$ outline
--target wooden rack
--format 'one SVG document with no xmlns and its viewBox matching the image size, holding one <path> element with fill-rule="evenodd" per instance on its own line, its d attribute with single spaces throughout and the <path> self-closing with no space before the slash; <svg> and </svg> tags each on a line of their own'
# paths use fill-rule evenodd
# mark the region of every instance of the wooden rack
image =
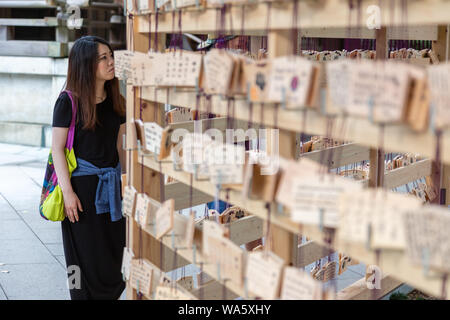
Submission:
<svg viewBox="0 0 450 320">
<path fill-rule="evenodd" d="M 298 26 L 301 36 L 314 37 L 375 38 L 386 45 L 388 39 L 433 40 L 433 47 L 440 60 L 444 60 L 447 46 L 445 25 L 450 24 L 450 2 L 442 0 L 408 1 L 408 14 L 405 22 L 402 18 L 398 7 L 392 22 L 388 3 L 384 2 L 381 31 L 369 31 L 364 28 L 348 37 L 349 10 L 347 1 L 300 1 L 298 5 Z M 404 282 L 437 297 L 442 294 L 442 279 L 434 274 L 424 275 L 422 267 L 411 264 L 404 252 L 382 250 L 378 255 L 361 244 L 345 243 L 336 238 L 332 241 L 333 248 L 365 263 L 378 265 L 386 275 L 382 281 L 383 289 L 374 294 L 357 283 L 338 293 L 338 299 L 380 298 Z M 261 104 L 253 103 L 253 118 L 249 119 L 249 108 L 246 97 L 236 99 L 234 118 L 243 126 L 250 120 L 254 125 L 277 126 L 280 130 L 280 155 L 289 160 L 298 157 L 295 140 L 296 133 L 302 132 L 314 135 L 325 135 L 328 116 L 317 110 L 295 111 L 278 108 L 271 104 L 264 104 L 264 121 L 260 122 Z M 289 264 L 296 266 L 305 266 L 325 256 L 327 242 L 325 238 L 334 236 L 318 226 L 296 224 L 272 203 L 272 215 L 269 220 L 274 226 L 272 250 Z M 431 130 L 421 133 L 417 133 L 402 125 L 389 125 L 384 128 L 384 150 L 392 152 L 406 152 L 417 153 L 427 158 L 411 165 L 385 173 L 384 187 L 393 188 L 432 174 L 435 155 L 436 136 Z M 162 89 L 151 87 L 134 87 L 128 84 L 126 88 L 128 124 L 139 117 L 140 98 L 144 106 L 142 114 L 143 121 L 153 121 L 163 125 L 165 103 L 178 107 L 191 108 L 196 105 L 196 90 Z M 161 180 L 166 175 L 175 179 L 182 190 L 189 188 L 191 183 L 191 174 L 176 170 L 173 163 L 168 161 L 158 162 L 151 156 L 145 156 L 137 150 L 127 150 L 127 163 L 131 162 L 127 174 L 132 186 L 139 192 L 144 192 L 157 201 L 162 200 L 159 188 Z M 355 143 L 337 147 L 343 149 L 339 159 L 335 156 L 331 159 L 333 168 L 365 160 L 375 163 L 381 127 L 365 119 L 352 119 L 345 133 L 345 138 Z M 268 56 L 273 57 L 291 54 L 292 1 L 273 1 L 270 10 L 270 26 L 268 30 Z M 233 26 L 229 26 L 229 19 L 225 19 L 225 29 L 240 34 L 242 9 L 245 13 L 244 34 L 254 36 L 266 35 L 268 6 L 265 2 L 250 1 L 246 4 L 236 4 L 231 7 Z M 148 227 L 143 233 L 134 219 L 127 218 L 128 247 L 132 249 L 136 257 L 148 259 L 156 266 L 163 266 L 162 271 L 170 271 L 173 260 L 161 261 L 160 243 Z M 182 9 L 182 31 L 197 34 L 212 33 L 216 31 L 216 8 L 203 8 L 189 7 Z M 128 33 L 133 32 L 133 48 L 128 38 L 128 50 L 148 52 L 149 40 L 153 42 L 155 34 L 154 21 L 150 29 L 147 13 L 133 16 L 133 25 L 129 19 L 127 25 Z M 251 200 L 243 198 L 240 190 L 231 189 L 226 192 L 222 190 L 219 195 L 220 199 L 246 209 L 260 222 L 268 220 L 266 203 L 260 200 Z M 443 164 L 442 188 L 450 191 L 450 131 L 446 130 L 442 137 L 441 160 Z M 172 29 L 172 12 L 160 12 L 159 16 L 158 35 L 158 48 L 161 52 L 165 47 L 166 34 L 179 32 Z M 192 186 L 196 193 L 193 197 L 194 205 L 215 197 L 215 187 L 210 181 L 198 181 L 193 179 Z M 202 270 L 235 295 L 252 299 L 244 288 L 230 282 L 224 282 L 218 277 L 215 266 L 205 264 Z M 167 258 L 177 254 L 185 260 L 179 266 L 194 262 L 193 249 L 174 250 L 169 236 L 162 239 L 164 250 L 163 256 Z M 213 96 L 211 113 L 223 116 L 227 115 L 227 101 L 219 96 Z M 172 192 L 176 208 L 187 208 L 186 191 Z M 329 150 L 322 150 L 301 155 L 314 160 L 320 159 L 320 154 Z M 127 299 L 137 299 L 136 291 L 127 282 Z M 298 234 L 313 240 L 297 248 Z M 351 26 L 356 27 L 366 20 L 357 21 L 357 10 L 351 16 Z M 340 128 L 343 120 L 342 116 L 335 116 L 335 128 Z M 206 262 L 198 250 L 195 255 L 195 263 Z M 379 1 L 364 1 L 361 6 L 378 5 Z M 394 29 L 405 24 L 407 28 L 407 34 L 398 35 L 402 28 Z M 374 186 L 373 175 L 364 185 Z M 262 235 L 258 232 L 249 237 L 256 239 Z M 251 224 L 243 226 L 251 233 Z M 169 186 L 165 185 L 166 200 Z M 132 137 L 128 137 L 127 145 L 131 143 Z M 237 221 L 235 225 L 248 222 Z M 450 286 L 445 293 L 450 294 Z M 450 204 L 448 195 L 446 205 Z"/>
</svg>

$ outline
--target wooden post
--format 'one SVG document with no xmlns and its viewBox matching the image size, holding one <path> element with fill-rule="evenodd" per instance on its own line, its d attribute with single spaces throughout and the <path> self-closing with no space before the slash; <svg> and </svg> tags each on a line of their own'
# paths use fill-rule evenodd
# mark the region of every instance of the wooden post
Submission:
<svg viewBox="0 0 450 320">
<path fill-rule="evenodd" d="M 272 244 L 272 251 L 283 259 L 289 264 L 296 264 L 297 258 L 297 252 L 298 236 L 278 226 L 272 225 L 271 230 L 270 240 Z M 268 56 L 271 60 L 276 57 L 292 54 L 292 47 L 293 43 L 290 38 L 290 31 L 271 30 L 268 34 Z M 294 159 L 296 154 L 296 136 L 294 132 L 285 130 L 279 130 L 278 141 L 273 141 L 272 137 L 274 133 L 271 129 L 267 139 L 271 143 L 278 143 L 278 154 L 282 157 L 289 159 Z M 271 145 L 268 150 L 269 154 L 273 149 Z M 283 144 L 279 143 L 283 140 Z"/>
</svg>

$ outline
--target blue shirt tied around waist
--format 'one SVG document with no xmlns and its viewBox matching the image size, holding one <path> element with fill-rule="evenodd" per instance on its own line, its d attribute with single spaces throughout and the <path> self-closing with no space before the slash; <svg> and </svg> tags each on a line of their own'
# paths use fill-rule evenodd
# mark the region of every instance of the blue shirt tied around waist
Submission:
<svg viewBox="0 0 450 320">
<path fill-rule="evenodd" d="M 77 169 L 72 173 L 72 177 L 81 176 L 96 175 L 99 177 L 99 181 L 96 192 L 95 203 L 97 214 L 102 214 L 110 211 L 112 222 L 122 219 L 122 210 L 120 192 L 121 166 L 119 162 L 116 168 L 109 167 L 105 168 L 99 168 L 89 162 L 79 158 L 77 158 Z"/>
</svg>

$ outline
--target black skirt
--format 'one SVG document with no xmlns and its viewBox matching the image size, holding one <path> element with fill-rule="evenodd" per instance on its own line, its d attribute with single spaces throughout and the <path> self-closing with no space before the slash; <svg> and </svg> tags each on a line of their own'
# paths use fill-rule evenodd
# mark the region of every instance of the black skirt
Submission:
<svg viewBox="0 0 450 320">
<path fill-rule="evenodd" d="M 79 267 L 80 273 L 80 287 L 70 289 L 71 300 L 118 300 L 126 286 L 122 278 L 121 268 L 123 251 L 125 245 L 126 223 L 124 218 L 112 223 L 110 213 L 97 214 L 95 207 L 95 197 L 98 180 L 98 176 L 79 176 L 71 179 L 73 189 L 80 200 L 83 211 L 78 213 L 80 221 L 72 223 L 66 218 L 61 224 L 64 250 L 67 267 L 75 265 Z M 69 269 L 69 284 L 75 284 L 74 271 L 78 268 Z"/>
</svg>

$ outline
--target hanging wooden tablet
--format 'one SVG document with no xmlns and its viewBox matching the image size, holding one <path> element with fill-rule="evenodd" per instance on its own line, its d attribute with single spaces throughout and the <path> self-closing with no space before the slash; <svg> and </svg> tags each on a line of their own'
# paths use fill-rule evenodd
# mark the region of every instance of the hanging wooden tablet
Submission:
<svg viewBox="0 0 450 320">
<path fill-rule="evenodd" d="M 374 119 L 373 121 L 382 123 L 399 122 L 403 120 L 404 113 L 411 87 L 411 79 L 408 72 L 408 66 L 405 64 L 387 61 L 362 61 L 353 62 L 351 66 L 350 101 L 346 111 L 351 115 Z"/>
<path fill-rule="evenodd" d="M 244 251 L 230 240 L 224 237 L 210 237 L 208 243 L 209 248 L 208 261 L 209 262 L 217 265 L 219 269 L 221 278 L 229 280 L 238 286 L 242 286 L 243 282 L 243 273 Z"/>
<path fill-rule="evenodd" d="M 350 86 L 351 74 L 350 69 L 351 61 L 344 59 L 340 59 L 325 64 L 326 69 L 327 91 L 327 109 L 331 111 L 336 108 L 342 111 L 346 110 L 348 104 L 350 99 Z"/>
<path fill-rule="evenodd" d="M 143 226 L 146 226 L 155 222 L 156 213 L 157 211 L 161 206 L 161 204 L 157 201 L 149 197 L 148 198 L 148 208 L 147 213 L 142 220 Z"/>
<path fill-rule="evenodd" d="M 405 117 L 406 121 L 411 128 L 416 131 L 421 132 L 428 128 L 429 118 L 430 93 L 428 87 L 428 82 L 426 76 L 426 71 L 421 68 L 410 68 L 410 74 L 412 79 L 411 92 L 409 99 Z"/>
<path fill-rule="evenodd" d="M 271 68 L 269 76 L 268 100 L 274 102 L 281 103 L 285 103 L 286 107 L 296 109 L 311 105 L 310 96 L 314 85 L 313 81 L 317 80 L 314 75 L 318 66 L 306 59 L 296 56 L 284 56 L 276 58 L 271 61 Z"/>
<path fill-rule="evenodd" d="M 125 186 L 124 191 L 123 202 L 122 200 L 123 209 L 122 211 L 124 216 L 131 217 L 133 217 L 136 203 L 136 197 L 137 193 L 136 189 L 132 186 Z"/>
<path fill-rule="evenodd" d="M 205 256 L 209 256 L 211 254 L 211 250 L 209 246 L 210 240 L 211 238 L 218 237 L 220 238 L 224 237 L 227 233 L 225 227 L 212 220 L 203 220 L 202 223 L 202 251 Z"/>
<path fill-rule="evenodd" d="M 270 72 L 271 68 L 271 62 L 267 60 L 256 61 L 248 59 L 243 62 L 243 77 L 245 80 L 247 90 L 247 94 L 250 101 L 255 102 L 266 102 L 268 93 Z"/>
<path fill-rule="evenodd" d="M 136 195 L 136 199 L 135 220 L 140 226 L 146 226 L 145 221 L 150 212 L 150 199 L 146 194 L 140 193 Z"/>
<path fill-rule="evenodd" d="M 161 286 L 161 285 L 156 287 L 155 296 L 155 300 L 196 300 L 196 299 L 193 295 L 189 294 L 184 290 L 181 289 L 181 287 L 165 286 Z"/>
<path fill-rule="evenodd" d="M 130 283 L 133 288 L 137 290 L 148 298 L 151 297 L 152 277 L 153 270 L 152 265 L 147 259 L 132 259 L 131 263 L 130 276 Z"/>
<path fill-rule="evenodd" d="M 132 75 L 131 62 L 133 58 L 135 53 L 131 51 L 125 50 L 117 50 L 115 51 L 114 52 L 114 63 L 115 75 L 118 79 L 122 80 L 126 80 L 130 78 L 131 78 Z"/>
<path fill-rule="evenodd" d="M 236 54 L 231 52 L 231 57 L 233 58 L 234 62 L 234 66 L 231 79 L 230 90 L 230 95 L 238 95 L 247 94 L 247 90 L 245 81 L 243 73 L 243 69 L 242 65 L 245 59 L 246 59 L 244 56 Z"/>
<path fill-rule="evenodd" d="M 236 206 L 231 206 L 222 213 L 219 217 L 219 222 L 222 224 L 231 223 L 236 221 L 242 218 L 250 215 L 250 213 L 246 210 L 240 207 Z"/>
<path fill-rule="evenodd" d="M 428 267 L 439 271 L 450 272 L 450 234 L 448 231 L 450 227 L 450 216 L 448 208 L 435 205 L 423 205 L 420 209 L 408 211 L 404 215 L 404 222 L 406 233 L 407 244 L 406 251 L 410 259 L 415 263 L 420 264 L 424 268 Z"/>
<path fill-rule="evenodd" d="M 341 240 L 349 242 L 349 243 L 354 242 L 362 244 L 366 244 L 369 239 L 369 228 L 371 228 L 372 219 L 371 218 L 371 199 L 375 196 L 375 192 L 372 190 L 359 190 L 361 191 L 351 192 L 341 194 L 339 204 L 339 219 L 338 236 Z"/>
<path fill-rule="evenodd" d="M 184 135 L 182 143 L 183 157 L 183 170 L 187 172 L 204 176 L 208 174 L 208 168 L 204 154 L 209 146 L 212 142 L 210 136 L 206 134 L 195 133 L 188 133 Z"/>
<path fill-rule="evenodd" d="M 174 217 L 173 219 L 174 209 L 174 199 L 169 199 L 164 202 L 161 207 L 157 210 L 155 214 L 156 222 L 156 238 L 159 239 L 170 231 L 173 227 L 173 223 Z"/>
<path fill-rule="evenodd" d="M 136 130 L 137 135 L 137 139 L 140 141 L 141 145 L 141 147 L 145 149 L 146 148 L 145 133 L 144 123 L 142 120 L 138 119 L 137 118 L 134 122 Z"/>
<path fill-rule="evenodd" d="M 431 96 L 432 108 L 433 108 L 432 113 L 433 118 L 432 119 L 434 126 L 434 128 L 438 129 L 443 128 L 450 126 L 450 103 L 449 105 L 450 97 L 450 63 L 442 63 L 438 65 L 433 65 L 428 68 L 428 73 L 429 87 Z"/>
<path fill-rule="evenodd" d="M 175 50 L 177 51 L 165 53 L 163 61 L 164 61 L 163 68 L 163 78 L 161 86 L 196 87 L 199 83 L 202 62 L 202 55 L 196 52 L 181 50 Z"/>
<path fill-rule="evenodd" d="M 158 158 L 159 162 L 160 161 L 167 157 L 171 155 L 171 149 L 173 144 L 171 140 L 171 136 L 173 132 L 173 128 L 170 126 L 168 126 L 162 130 Z"/>
<path fill-rule="evenodd" d="M 247 158 L 244 170 L 243 196 L 250 199 L 261 199 L 266 202 L 270 202 L 274 201 L 276 192 L 281 176 L 281 170 L 278 170 L 279 164 L 276 158 L 268 156 L 265 152 L 256 152 L 251 150 L 247 152 Z"/>
<path fill-rule="evenodd" d="M 273 253 L 268 251 L 263 252 L 261 251 L 257 251 L 248 253 L 246 274 L 248 291 L 255 295 L 264 299 L 272 300 L 279 297 L 280 285 L 281 277 L 284 264 L 284 261 Z"/>
<path fill-rule="evenodd" d="M 229 93 L 231 81 L 231 78 L 234 66 L 234 59 L 224 50 L 215 49 L 211 49 L 203 58 L 203 75 L 201 79 L 201 86 L 207 94 L 219 94 L 226 95 Z"/>
<path fill-rule="evenodd" d="M 158 124 L 155 122 L 145 122 L 144 124 L 145 140 L 145 149 L 153 153 L 160 154 L 160 149 L 161 145 L 163 128 Z"/>
<path fill-rule="evenodd" d="M 320 168 L 320 165 L 313 161 L 307 159 L 303 159 L 297 163 L 292 162 L 288 168 L 283 173 L 277 193 L 277 202 L 281 203 L 287 206 L 291 209 L 291 218 L 295 221 L 308 224 L 321 225 L 332 228 L 337 227 L 339 220 L 339 197 L 342 193 L 355 191 L 361 189 L 361 185 L 357 183 L 335 175 L 323 173 L 325 170 Z"/>
<path fill-rule="evenodd" d="M 194 120 L 192 113 L 189 109 L 185 108 L 176 108 L 171 110 L 166 113 L 168 119 L 168 123 L 176 123 L 190 121 Z"/>
<path fill-rule="evenodd" d="M 128 281 L 130 278 L 131 262 L 134 257 L 134 254 L 131 248 L 124 247 L 123 255 L 122 260 L 122 264 L 121 271 L 125 280 Z"/>
<path fill-rule="evenodd" d="M 212 142 L 204 151 L 208 174 L 213 184 L 225 186 L 228 185 L 238 185 L 243 183 L 243 173 L 245 158 L 245 150 L 244 146 L 218 142 Z"/>
<path fill-rule="evenodd" d="M 294 267 L 284 267 L 281 295 L 281 300 L 317 300 L 321 299 L 322 295 L 322 287 L 321 283 L 313 279 L 309 274 L 298 268 Z"/>
<path fill-rule="evenodd" d="M 131 71 L 130 80 L 134 86 L 151 86 L 160 85 L 162 80 L 164 60 L 164 56 L 160 53 L 145 53 L 135 52 L 131 60 Z"/>
</svg>

